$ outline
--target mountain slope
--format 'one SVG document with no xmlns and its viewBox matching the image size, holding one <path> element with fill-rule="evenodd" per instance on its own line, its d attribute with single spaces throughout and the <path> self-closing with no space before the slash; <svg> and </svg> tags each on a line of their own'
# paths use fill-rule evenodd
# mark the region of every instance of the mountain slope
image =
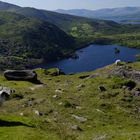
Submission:
<svg viewBox="0 0 140 140">
<path fill-rule="evenodd" d="M 1 39 L 6 41 L 6 45 L 2 40 L 1 44 L 2 44 L 0 48 L 0 55 L 4 57 L 9 56 L 15 57 L 19 57 L 19 61 L 21 59 L 42 59 L 48 61 L 63 57 L 67 52 L 71 51 L 73 46 L 74 46 L 74 42 L 73 38 L 69 36 L 64 32 L 54 25 L 50 24 L 50 23 L 35 19 L 27 18 L 21 15 L 9 12 L 0 12 L 0 37 Z"/>
<path fill-rule="evenodd" d="M 55 76 L 47 75 L 47 70 L 41 69 L 36 70 L 39 80 L 44 84 L 40 85 L 24 81 L 7 81 L 0 73 L 1 86 L 9 87 L 15 91 L 7 101 L 0 108 L 1 109 L 0 120 L 1 127 L 0 128 L 1 140 L 9 139 L 12 140 L 29 140 L 33 139 L 38 140 L 103 140 L 126 140 L 130 139 L 139 140 L 140 136 L 140 110 L 139 112 L 140 104 L 140 63 L 132 63 L 126 64 L 122 63 L 121 66 L 111 65 L 101 69 L 91 72 L 81 73 L 73 75 L 63 75 Z M 129 76 L 124 74 L 124 73 L 128 72 Z M 50 71 L 54 72 L 56 71 L 51 69 Z M 124 76 L 119 76 L 120 73 Z M 118 74 L 118 76 L 114 74 Z"/>
<path fill-rule="evenodd" d="M 73 27 L 82 28 L 86 27 L 88 26 L 92 32 L 93 33 L 97 31 L 99 31 L 105 29 L 105 28 L 107 29 L 111 28 L 113 32 L 113 29 L 115 29 L 114 33 L 115 31 L 116 33 L 116 24 L 118 29 L 119 27 L 120 29 L 119 23 L 117 26 L 117 23 L 111 21 L 99 20 L 95 19 L 95 20 L 87 18 L 80 17 L 71 15 L 63 14 L 62 14 L 55 12 L 45 10 L 35 9 L 37 8 L 23 7 L 19 7 L 14 9 L 11 11 L 25 16 L 39 19 L 44 20 L 46 21 L 54 24 L 63 30 L 68 33 L 71 33 L 73 31 Z M 8 10 L 7 8 L 8 12 L 10 9 Z M 0 5 L 2 4 L 1 2 Z M 11 5 L 10 3 L 9 5 Z"/>
<path fill-rule="evenodd" d="M 21 8 L 17 10 L 13 11 L 15 12 L 22 15 L 30 17 L 37 18 L 43 20 L 45 20 L 49 22 L 54 24 L 63 30 L 69 33 L 70 32 L 71 32 L 73 26 L 81 26 L 85 24 L 87 24 L 93 28 L 94 28 L 94 25 L 99 25 L 99 26 L 102 30 L 102 27 L 104 26 L 105 27 L 113 28 L 113 23 L 112 21 L 96 20 L 94 20 L 86 18 L 74 16 L 70 15 L 62 14 L 55 12 L 43 10 L 39 10 L 34 8 L 26 7 L 25 8 Z M 112 23 L 112 25 L 111 27 L 109 23 Z M 117 24 L 115 23 L 114 23 L 115 26 Z M 101 25 L 103 25 L 103 26 L 101 26 L 100 25 L 101 22 Z M 96 26 L 95 29 L 97 29 Z"/>
<path fill-rule="evenodd" d="M 0 10 L 8 10 L 11 11 L 9 10 L 13 11 L 12 10 L 20 8 L 19 6 L 11 4 L 4 2 L 0 1 Z"/>
</svg>

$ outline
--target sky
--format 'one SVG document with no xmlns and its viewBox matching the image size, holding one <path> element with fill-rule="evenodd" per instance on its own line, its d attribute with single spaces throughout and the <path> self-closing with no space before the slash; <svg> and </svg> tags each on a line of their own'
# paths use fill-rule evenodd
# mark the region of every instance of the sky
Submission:
<svg viewBox="0 0 140 140">
<path fill-rule="evenodd" d="M 25 7 L 34 7 L 40 9 L 52 10 L 61 9 L 90 9 L 92 10 L 104 8 L 109 8 L 122 7 L 135 6 L 140 7 L 140 0 L 2 0 L 2 1 L 14 4 Z"/>
</svg>

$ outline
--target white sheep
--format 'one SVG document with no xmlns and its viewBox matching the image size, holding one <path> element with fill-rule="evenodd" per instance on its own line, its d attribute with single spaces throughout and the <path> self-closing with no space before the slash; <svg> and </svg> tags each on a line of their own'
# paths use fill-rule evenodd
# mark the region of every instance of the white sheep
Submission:
<svg viewBox="0 0 140 140">
<path fill-rule="evenodd" d="M 118 65 L 120 64 L 121 60 L 119 60 L 119 59 L 115 61 L 115 64 Z"/>
</svg>

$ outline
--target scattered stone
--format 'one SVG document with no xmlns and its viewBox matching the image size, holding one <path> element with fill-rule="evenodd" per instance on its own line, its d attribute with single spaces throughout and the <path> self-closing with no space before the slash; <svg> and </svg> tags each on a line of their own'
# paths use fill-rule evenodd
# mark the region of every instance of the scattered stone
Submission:
<svg viewBox="0 0 140 140">
<path fill-rule="evenodd" d="M 70 129 L 75 130 L 82 131 L 82 130 L 78 125 L 74 125 L 70 127 L 72 128 Z"/>
<path fill-rule="evenodd" d="M 140 91 L 136 90 L 134 90 L 131 92 L 132 96 L 136 96 L 136 97 L 140 96 Z"/>
<path fill-rule="evenodd" d="M 127 89 L 127 86 L 122 86 L 122 90 L 123 88 L 124 90 Z"/>
<path fill-rule="evenodd" d="M 101 113 L 104 114 L 106 114 L 104 112 L 99 109 L 96 109 L 96 111 Z"/>
<path fill-rule="evenodd" d="M 22 81 L 26 81 L 37 82 L 38 80 L 37 79 L 37 75 L 35 71 L 29 70 L 6 70 L 4 73 L 5 78 L 8 80 L 13 80 Z"/>
<path fill-rule="evenodd" d="M 98 89 L 102 92 L 106 91 L 106 88 L 103 86 L 99 86 Z"/>
<path fill-rule="evenodd" d="M 80 106 L 76 106 L 76 109 L 80 109 L 79 110 L 83 108 Z"/>
<path fill-rule="evenodd" d="M 20 116 L 24 116 L 24 113 L 20 113 Z"/>
<path fill-rule="evenodd" d="M 55 99 L 59 99 L 61 97 L 57 95 L 55 95 L 51 96 Z"/>
<path fill-rule="evenodd" d="M 44 114 L 42 113 L 37 110 L 35 110 L 34 113 L 39 116 L 42 116 Z"/>
<path fill-rule="evenodd" d="M 64 103 L 60 102 L 59 105 L 62 105 Z"/>
<path fill-rule="evenodd" d="M 57 89 L 56 88 L 55 93 L 60 93 L 60 94 L 64 91 L 61 89 Z"/>
<path fill-rule="evenodd" d="M 27 105 L 28 103 L 28 107 L 32 106 L 33 104 L 33 102 L 32 101 L 28 101 Z"/>
<path fill-rule="evenodd" d="M 80 88 L 84 88 L 86 86 L 83 84 L 81 84 L 77 86 L 77 89 L 78 91 L 82 89 Z"/>
<path fill-rule="evenodd" d="M 105 140 L 107 138 L 107 134 L 103 134 L 103 135 L 98 136 L 92 139 L 93 140 Z"/>
<path fill-rule="evenodd" d="M 90 75 L 87 79 L 90 79 L 95 78 L 100 76 L 101 75 L 97 73 L 95 74 Z"/>
<path fill-rule="evenodd" d="M 47 86 L 43 84 L 38 84 L 40 85 L 35 85 L 29 88 L 29 89 L 33 91 L 44 87 L 48 87 Z"/>
<path fill-rule="evenodd" d="M 72 117 L 79 121 L 81 123 L 83 123 L 87 121 L 87 118 L 81 117 L 76 115 L 72 115 Z"/>
</svg>

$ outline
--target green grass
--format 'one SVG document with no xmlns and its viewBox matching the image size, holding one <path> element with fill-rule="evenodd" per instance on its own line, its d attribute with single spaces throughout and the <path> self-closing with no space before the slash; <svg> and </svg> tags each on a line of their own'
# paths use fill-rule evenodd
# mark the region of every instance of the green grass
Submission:
<svg viewBox="0 0 140 140">
<path fill-rule="evenodd" d="M 129 90 L 122 89 L 122 86 L 129 82 L 129 80 L 124 78 L 114 77 L 109 77 L 107 76 L 110 70 L 117 66 L 112 65 L 98 70 L 94 72 L 81 73 L 74 75 L 65 75 L 55 76 L 45 75 L 44 70 L 42 69 L 38 69 L 37 72 L 39 76 L 38 77 L 45 85 L 41 87 L 37 87 L 33 84 L 28 82 L 7 81 L 2 75 L 0 78 L 0 82 L 3 83 L 2 85 L 10 87 L 16 90 L 15 94 L 23 95 L 23 99 L 16 98 L 16 96 L 12 96 L 8 101 L 7 100 L 1 108 L 0 120 L 4 120 L 9 122 L 20 122 L 25 125 L 18 126 L 4 127 L 0 127 L 1 140 L 9 139 L 26 140 L 30 139 L 53 140 L 87 140 L 100 138 L 104 137 L 105 140 L 119 140 L 134 139 L 138 140 L 140 137 L 139 129 L 140 125 L 139 114 L 135 112 L 135 109 L 140 106 L 139 99 L 140 101 L 140 97 L 131 97 Z M 85 123 L 81 123 L 72 117 L 73 114 L 79 116 L 87 118 L 87 120 Z M 100 76 L 95 78 L 87 79 L 88 78 L 82 79 L 79 77 L 83 76 L 92 75 L 94 74 L 99 74 Z M 140 63 L 126 64 L 138 70 L 140 67 Z M 73 130 L 70 127 L 74 125 L 78 125 L 83 131 Z M 101 84 L 106 88 L 106 92 L 100 92 L 98 88 Z M 37 110 L 43 114 L 42 116 L 37 116 L 34 111 Z M 53 98 L 54 94 L 58 96 L 58 98 Z M 136 88 L 140 87 L 138 82 Z M 25 114 L 22 116 L 19 114 L 21 113 Z M 33 86 L 36 90 L 32 90 Z M 31 102 L 29 105 L 29 100 Z"/>
</svg>

